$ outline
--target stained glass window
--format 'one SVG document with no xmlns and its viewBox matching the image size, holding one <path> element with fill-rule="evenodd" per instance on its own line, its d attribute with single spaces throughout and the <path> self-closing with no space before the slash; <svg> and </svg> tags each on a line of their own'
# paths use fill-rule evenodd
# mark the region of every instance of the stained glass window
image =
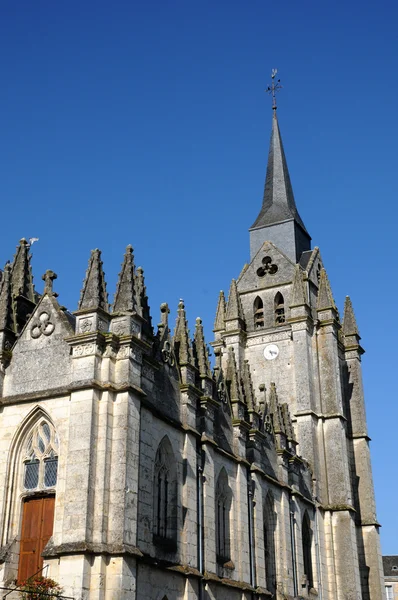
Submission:
<svg viewBox="0 0 398 600">
<path fill-rule="evenodd" d="M 51 488 L 55 487 L 57 480 L 58 454 L 58 439 L 52 425 L 45 421 L 40 421 L 33 429 L 30 433 L 27 440 L 24 462 L 24 477 L 23 484 L 25 489 L 30 490 L 36 490 L 44 488 Z"/>
</svg>

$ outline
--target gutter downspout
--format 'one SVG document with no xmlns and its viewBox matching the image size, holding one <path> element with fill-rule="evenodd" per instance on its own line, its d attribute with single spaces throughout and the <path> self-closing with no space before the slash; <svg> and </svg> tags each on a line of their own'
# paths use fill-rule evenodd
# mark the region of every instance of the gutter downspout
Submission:
<svg viewBox="0 0 398 600">
<path fill-rule="evenodd" d="M 201 575 L 203 576 L 204 570 L 203 541 L 203 464 L 202 453 L 200 456 L 197 472 L 197 506 L 198 516 L 197 523 L 198 521 L 197 530 L 198 556 L 198 569 Z M 203 577 L 201 577 L 200 576 L 198 589 L 199 591 L 199 600 L 202 600 L 203 596 Z"/>
<path fill-rule="evenodd" d="M 319 538 L 318 519 L 318 507 L 319 506 L 315 505 L 315 517 L 314 521 L 315 529 L 315 538 L 316 558 L 317 562 L 318 582 L 318 594 L 319 600 L 322 600 L 323 596 L 322 587 L 322 573 L 321 569 L 320 550 Z M 317 498 L 314 499 L 317 501 Z"/>
<path fill-rule="evenodd" d="M 249 468 L 247 472 L 248 492 L 248 518 L 249 540 L 249 552 L 250 574 L 250 584 L 254 589 L 256 586 L 255 561 L 254 553 L 254 549 L 253 522 L 253 481 L 252 481 Z"/>
<path fill-rule="evenodd" d="M 294 510 L 292 510 L 292 500 L 290 500 L 290 523 L 291 545 L 292 555 L 293 577 L 293 581 L 294 597 L 297 597 L 298 593 L 297 570 L 296 548 L 295 529 L 295 523 Z"/>
</svg>

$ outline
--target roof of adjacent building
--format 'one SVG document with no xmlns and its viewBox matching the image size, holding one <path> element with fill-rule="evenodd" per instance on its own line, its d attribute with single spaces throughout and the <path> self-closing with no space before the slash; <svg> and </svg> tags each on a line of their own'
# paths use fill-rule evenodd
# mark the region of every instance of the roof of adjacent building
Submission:
<svg viewBox="0 0 398 600">
<path fill-rule="evenodd" d="M 383 556 L 383 565 L 384 575 L 387 576 L 398 577 L 398 555 L 391 555 L 389 556 Z"/>
</svg>

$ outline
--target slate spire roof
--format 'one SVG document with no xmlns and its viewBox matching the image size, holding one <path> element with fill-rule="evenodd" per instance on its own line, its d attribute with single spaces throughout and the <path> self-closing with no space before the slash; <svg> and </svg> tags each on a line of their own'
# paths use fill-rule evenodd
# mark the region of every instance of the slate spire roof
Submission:
<svg viewBox="0 0 398 600">
<path fill-rule="evenodd" d="M 284 151 L 277 118 L 276 110 L 274 110 L 267 169 L 262 206 L 260 212 L 251 229 L 255 229 L 275 224 L 292 219 L 308 234 L 304 224 L 298 212 L 295 201 Z"/>
</svg>

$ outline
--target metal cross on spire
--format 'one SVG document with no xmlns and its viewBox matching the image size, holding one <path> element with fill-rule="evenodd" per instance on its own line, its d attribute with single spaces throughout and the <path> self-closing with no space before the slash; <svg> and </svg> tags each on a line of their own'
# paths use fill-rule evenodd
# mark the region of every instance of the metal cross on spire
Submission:
<svg viewBox="0 0 398 600">
<path fill-rule="evenodd" d="M 276 93 L 280 91 L 281 88 L 282 90 L 282 86 L 280 83 L 280 79 L 279 79 L 275 81 L 275 80 L 277 73 L 277 69 L 272 69 L 271 76 L 272 80 L 271 85 L 267 86 L 266 92 L 272 95 L 272 106 L 273 110 L 277 110 L 276 97 Z"/>
</svg>

